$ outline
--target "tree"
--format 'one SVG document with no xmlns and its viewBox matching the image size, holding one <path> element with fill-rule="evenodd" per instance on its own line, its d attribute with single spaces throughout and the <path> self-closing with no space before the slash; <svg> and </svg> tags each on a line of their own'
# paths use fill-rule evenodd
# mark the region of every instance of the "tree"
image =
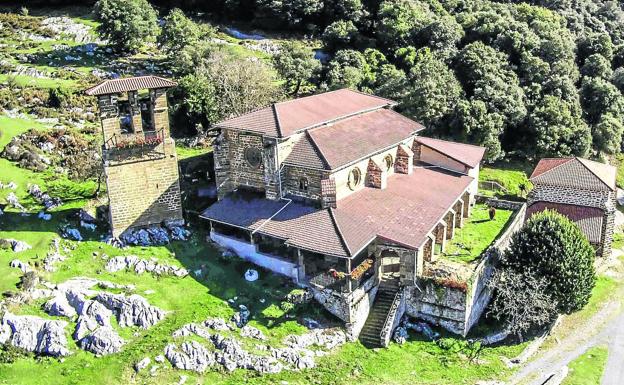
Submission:
<svg viewBox="0 0 624 385">
<path fill-rule="evenodd" d="M 461 85 L 451 70 L 426 47 L 418 51 L 414 66 L 410 72 L 410 77 L 411 81 L 408 95 L 403 103 L 403 107 L 411 114 L 426 125 L 430 125 L 435 126 L 442 119 L 448 116 L 455 108 L 463 93 Z"/>
<path fill-rule="evenodd" d="M 396 48 L 411 45 L 415 33 L 419 31 L 431 23 L 433 16 L 426 3 L 418 1 L 408 0 L 386 0 L 381 3 L 378 14 L 378 19 L 377 36 L 384 46 L 390 48 Z"/>
<path fill-rule="evenodd" d="M 180 132 L 179 128 L 176 133 L 181 134 L 194 135 L 198 133 L 197 130 L 201 125 L 202 132 L 222 117 L 217 104 L 217 97 L 215 88 L 211 79 L 204 70 L 194 74 L 188 74 L 179 79 L 178 85 L 171 94 L 173 114 L 175 118 L 181 118 L 185 120 L 185 125 L 176 125 L 176 127 L 187 127 L 186 132 Z"/>
<path fill-rule="evenodd" d="M 624 112 L 624 99 L 618 88 L 605 79 L 599 78 L 585 78 L 582 83 L 581 94 L 581 102 L 587 121 L 591 124 L 595 124 L 599 122 L 603 114 L 610 113 L 615 116 L 621 116 Z"/>
<path fill-rule="evenodd" d="M 557 302 L 548 293 L 548 283 L 545 278 L 539 276 L 531 271 L 520 272 L 510 269 L 496 269 L 488 283 L 488 287 L 495 293 L 488 312 L 498 320 L 504 320 L 507 331 L 520 337 L 533 327 L 540 327 L 553 320 L 557 314 Z"/>
<path fill-rule="evenodd" d="M 587 58 L 594 54 L 600 54 L 609 62 L 613 61 L 614 49 L 612 41 L 608 33 L 591 33 L 581 38 L 578 44 L 578 58 L 580 63 L 584 63 Z"/>
<path fill-rule="evenodd" d="M 354 22 L 360 21 L 365 17 L 369 15 L 361 0 L 325 0 L 326 14 L 327 12 L 326 18 L 329 20 L 350 20 Z"/>
<path fill-rule="evenodd" d="M 540 100 L 528 117 L 528 128 L 535 138 L 535 154 L 539 157 L 553 157 L 586 156 L 591 144 L 591 134 L 590 129 L 573 107 L 567 102 L 556 96 L 548 95 Z"/>
<path fill-rule="evenodd" d="M 622 93 L 624 90 L 624 67 L 618 67 L 613 73 L 611 81 Z"/>
<path fill-rule="evenodd" d="M 304 82 L 310 82 L 313 77 L 320 69 L 321 65 L 319 61 L 314 58 L 314 54 L 311 50 L 299 43 L 293 42 L 288 42 L 283 44 L 279 53 L 273 57 L 273 64 L 280 76 L 284 79 L 287 92 L 292 95 L 298 95 L 301 87 Z"/>
<path fill-rule="evenodd" d="M 594 126 L 593 135 L 593 145 L 596 150 L 612 155 L 620 153 L 622 146 L 622 139 L 624 131 L 624 126 L 620 117 L 618 118 L 610 113 L 602 114 L 600 121 Z"/>
<path fill-rule="evenodd" d="M 358 34 L 357 28 L 351 20 L 338 20 L 328 26 L 323 33 L 322 39 L 326 48 L 331 51 L 352 46 L 356 39 Z"/>
<path fill-rule="evenodd" d="M 157 13 L 151 6 L 147 0 L 99 0 L 95 5 L 95 13 L 100 23 L 97 29 L 102 36 L 111 42 L 115 48 L 121 51 L 135 52 L 146 43 L 155 41 L 158 31 Z"/>
<path fill-rule="evenodd" d="M 609 79 L 612 75 L 612 71 L 610 62 L 601 54 L 592 54 L 586 59 L 584 64 L 581 69 L 581 74 L 586 77 L 599 77 L 605 79 Z"/>
<path fill-rule="evenodd" d="M 159 46 L 170 56 L 174 56 L 185 47 L 196 43 L 200 35 L 200 29 L 197 24 L 185 16 L 181 9 L 173 8 L 164 19 L 164 24 L 158 40 Z"/>
<path fill-rule="evenodd" d="M 478 144 L 486 148 L 486 152 L 484 157 L 487 162 L 493 162 L 500 159 L 504 156 L 500 140 L 500 136 L 504 129 L 504 119 L 500 114 L 493 112 L 489 112 L 486 103 L 480 100 L 461 100 L 457 106 L 454 119 L 454 125 L 462 135 L 466 137 L 469 142 Z"/>
<path fill-rule="evenodd" d="M 354 50 L 340 50 L 335 54 L 334 58 L 328 65 L 328 71 L 326 77 L 327 86 L 332 89 L 347 88 L 352 88 L 356 89 L 360 88 L 367 79 L 370 78 L 370 67 L 366 61 L 363 54 Z"/>
<path fill-rule="evenodd" d="M 519 274 L 529 272 L 537 279 L 544 279 L 546 283 L 546 291 L 557 304 L 557 311 L 566 314 L 579 310 L 587 304 L 596 280 L 594 267 L 595 251 L 577 225 L 564 216 L 554 211 L 547 210 L 540 213 L 535 214 L 527 221 L 522 229 L 514 234 L 509 248 L 502 259 L 503 266 Z"/>
</svg>

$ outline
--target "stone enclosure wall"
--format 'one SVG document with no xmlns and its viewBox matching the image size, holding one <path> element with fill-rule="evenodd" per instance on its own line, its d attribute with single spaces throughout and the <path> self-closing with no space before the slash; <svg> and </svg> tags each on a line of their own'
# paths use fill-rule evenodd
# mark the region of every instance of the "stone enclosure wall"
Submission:
<svg viewBox="0 0 624 385">
<path fill-rule="evenodd" d="M 492 275 L 495 263 L 499 254 L 508 248 L 513 234 L 523 226 L 527 205 L 521 204 L 508 224 L 506 229 L 486 251 L 479 262 L 475 267 L 470 279 L 463 286 L 460 282 L 454 285 L 431 278 L 420 279 L 415 286 L 407 287 L 405 292 L 406 300 L 406 313 L 413 317 L 419 318 L 440 326 L 454 333 L 465 336 L 477 322 L 491 298 L 491 292 L 486 286 Z"/>
</svg>

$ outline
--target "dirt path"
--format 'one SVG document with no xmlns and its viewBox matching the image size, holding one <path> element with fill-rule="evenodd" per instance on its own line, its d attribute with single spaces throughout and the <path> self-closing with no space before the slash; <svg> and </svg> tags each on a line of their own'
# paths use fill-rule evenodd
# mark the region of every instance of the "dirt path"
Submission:
<svg viewBox="0 0 624 385">
<path fill-rule="evenodd" d="M 525 365 L 510 379 L 509 384 L 516 385 L 522 384 L 533 385 L 541 385 L 549 376 L 581 355 L 591 347 L 604 344 L 609 346 L 609 357 L 601 385 L 622 385 L 624 377 L 624 332 L 624 311 L 620 300 L 613 300 L 606 303 L 591 317 L 574 329 L 554 346 L 548 349 L 538 352 L 538 357 Z M 614 272 L 610 269 L 609 274 L 617 279 L 623 279 L 619 265 Z M 623 288 L 619 288 L 616 292 L 612 293 L 612 298 L 618 298 L 624 293 Z"/>
</svg>

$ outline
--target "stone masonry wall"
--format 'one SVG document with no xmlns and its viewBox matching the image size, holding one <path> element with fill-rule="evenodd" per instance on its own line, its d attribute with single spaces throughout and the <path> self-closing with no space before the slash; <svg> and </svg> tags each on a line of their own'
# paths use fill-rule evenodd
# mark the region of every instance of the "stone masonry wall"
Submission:
<svg viewBox="0 0 624 385">
<path fill-rule="evenodd" d="M 284 192 L 292 195 L 306 198 L 321 201 L 321 181 L 323 178 L 323 171 L 307 169 L 293 166 L 284 166 L 282 174 L 282 181 Z M 308 182 L 308 187 L 307 191 L 300 190 L 300 182 L 301 178 L 306 178 Z"/>
<path fill-rule="evenodd" d="M 117 237 L 129 228 L 139 227 L 171 221 L 183 221 L 180 193 L 178 167 L 175 151 L 175 145 L 172 139 L 168 139 L 159 147 L 166 155 L 157 159 L 151 159 L 126 163 L 110 164 L 105 166 L 106 179 L 110 208 L 110 220 L 113 231 L 113 236 Z"/>
</svg>

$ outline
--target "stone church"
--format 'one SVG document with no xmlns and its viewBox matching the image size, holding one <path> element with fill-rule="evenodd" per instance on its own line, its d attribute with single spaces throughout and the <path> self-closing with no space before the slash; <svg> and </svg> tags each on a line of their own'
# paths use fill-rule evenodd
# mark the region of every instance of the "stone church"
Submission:
<svg viewBox="0 0 624 385">
<path fill-rule="evenodd" d="M 85 91 L 87 95 L 96 96 L 98 101 L 103 139 L 103 158 L 109 202 L 109 221 L 114 238 L 119 237 L 129 230 L 153 225 L 170 224 L 183 224 L 178 165 L 174 142 L 170 135 L 166 90 L 177 83 L 155 76 L 142 76 L 130 78 L 107 80 Z"/>
<path fill-rule="evenodd" d="M 564 215 L 576 223 L 596 250 L 597 255 L 608 257 L 611 253 L 611 246 L 615 224 L 616 198 L 616 179 L 617 169 L 609 165 L 577 157 L 569 158 L 549 158 L 540 160 L 533 172 L 530 179 L 534 186 L 528 197 L 527 219 L 535 213 L 548 209 L 554 210 Z"/>
<path fill-rule="evenodd" d="M 214 148 L 218 201 L 200 215 L 211 224 L 211 240 L 252 262 L 289 277 L 301 285 L 311 288 L 317 301 L 344 322 L 353 338 L 359 336 L 373 347 L 386 345 L 403 312 L 416 316 L 420 308 L 418 285 L 428 267 L 444 249 L 446 243 L 469 215 L 477 192 L 479 168 L 485 148 L 419 136 L 424 126 L 394 111 L 394 101 L 345 89 L 273 104 L 215 125 L 220 132 Z M 461 298 L 464 303 L 455 326 L 458 333 L 465 334 L 478 318 L 483 306 L 472 306 L 474 301 L 487 302 L 479 290 Z"/>
</svg>

